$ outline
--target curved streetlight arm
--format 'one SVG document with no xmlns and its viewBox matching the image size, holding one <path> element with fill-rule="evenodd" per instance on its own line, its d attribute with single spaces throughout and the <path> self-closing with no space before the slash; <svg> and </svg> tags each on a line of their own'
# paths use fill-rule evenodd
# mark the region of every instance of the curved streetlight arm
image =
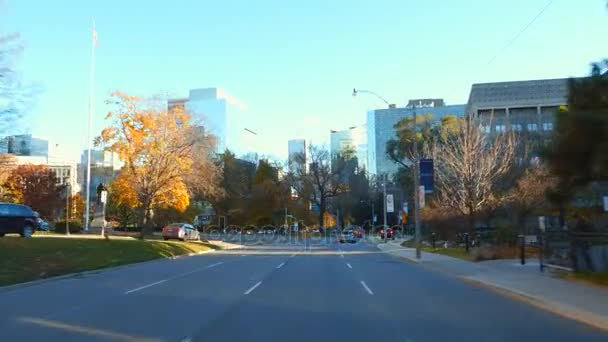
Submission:
<svg viewBox="0 0 608 342">
<path fill-rule="evenodd" d="M 390 106 L 390 104 L 385 98 L 378 94 L 372 91 L 366 90 L 358 90 L 355 88 L 353 88 L 353 94 L 352 92 L 353 97 L 357 96 L 358 93 L 364 93 L 373 95 L 379 99 L 383 102 L 388 106 Z"/>
</svg>

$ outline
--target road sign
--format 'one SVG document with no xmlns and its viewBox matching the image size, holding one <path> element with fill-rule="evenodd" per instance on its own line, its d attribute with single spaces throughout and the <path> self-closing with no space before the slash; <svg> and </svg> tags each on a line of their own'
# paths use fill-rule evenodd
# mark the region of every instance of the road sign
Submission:
<svg viewBox="0 0 608 342">
<path fill-rule="evenodd" d="M 408 206 L 409 208 L 409 203 L 406 201 L 404 201 L 402 207 L 402 211 L 407 214 L 409 211 Z"/>
<path fill-rule="evenodd" d="M 391 213 L 395 212 L 394 211 L 394 199 L 392 194 L 387 194 L 386 197 L 386 202 L 387 208 L 386 212 Z"/>
<path fill-rule="evenodd" d="M 419 208 L 421 209 L 425 207 L 425 187 L 426 186 L 423 185 L 419 186 L 419 193 L 418 191 L 419 199 Z"/>
<path fill-rule="evenodd" d="M 421 185 L 425 186 L 425 191 L 429 194 L 433 192 L 434 186 L 434 180 L 433 159 L 421 159 L 419 165 L 420 175 L 420 179 Z"/>
<path fill-rule="evenodd" d="M 544 232 L 546 228 L 545 223 L 545 218 L 544 216 L 540 216 L 538 217 L 539 225 L 539 229 Z"/>
<path fill-rule="evenodd" d="M 320 212 L 320 208 L 319 205 L 315 204 L 312 204 L 311 209 L 312 212 L 318 213 Z"/>
</svg>

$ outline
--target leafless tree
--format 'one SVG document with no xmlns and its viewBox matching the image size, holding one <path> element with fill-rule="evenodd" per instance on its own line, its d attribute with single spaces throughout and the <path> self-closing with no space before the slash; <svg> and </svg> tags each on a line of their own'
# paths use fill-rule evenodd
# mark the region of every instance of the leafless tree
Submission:
<svg viewBox="0 0 608 342">
<path fill-rule="evenodd" d="M 5 35 L 0 35 L 0 134 L 8 134 L 15 130 L 15 127 L 19 127 L 19 123 L 23 117 L 27 103 L 33 89 L 30 87 L 25 87 L 21 82 L 19 75 L 14 68 L 14 64 L 21 51 L 21 47 L 19 43 L 19 38 L 17 34 Z"/>
<path fill-rule="evenodd" d="M 438 194 L 437 198 L 440 205 L 451 209 L 467 217 L 470 231 L 474 229 L 475 220 L 478 213 L 491 208 L 504 200 L 505 196 L 496 191 L 497 184 L 512 168 L 515 160 L 516 150 L 516 139 L 513 132 L 499 133 L 490 135 L 483 132 L 476 117 L 467 116 L 453 133 L 442 139 L 435 147 L 434 153 L 436 166 L 435 170 L 436 174 Z"/>
<path fill-rule="evenodd" d="M 320 227 L 323 227 L 323 215 L 327 208 L 330 199 L 338 195 L 346 190 L 347 185 L 342 181 L 341 176 L 347 164 L 340 157 L 332 158 L 330 152 L 326 149 L 315 146 L 310 146 L 309 151 L 308 160 L 304 154 L 296 155 L 290 166 L 291 170 L 287 176 L 287 179 L 290 185 L 296 192 L 299 197 L 309 200 L 319 207 L 318 222 Z M 309 169 L 307 172 L 306 163 L 309 162 Z"/>
</svg>

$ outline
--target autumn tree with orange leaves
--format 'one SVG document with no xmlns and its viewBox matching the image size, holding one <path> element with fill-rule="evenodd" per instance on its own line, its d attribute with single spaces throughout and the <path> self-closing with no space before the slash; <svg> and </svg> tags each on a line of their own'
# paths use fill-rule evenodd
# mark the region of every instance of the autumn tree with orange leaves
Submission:
<svg viewBox="0 0 608 342">
<path fill-rule="evenodd" d="M 5 192 L 4 198 L 10 202 L 26 204 L 34 210 L 40 213 L 42 217 L 49 219 L 55 218 L 59 211 L 63 209 L 63 201 L 64 187 L 59 185 L 54 172 L 45 165 L 32 165 L 29 164 L 16 166 L 11 172 L 3 184 L 3 188 Z"/>
<path fill-rule="evenodd" d="M 142 226 L 142 237 L 150 230 L 155 209 L 172 208 L 183 212 L 189 206 L 191 196 L 198 188 L 211 194 L 216 191 L 218 179 L 214 175 L 218 174 L 214 164 L 200 161 L 207 151 L 209 137 L 204 135 L 201 129 L 192 126 L 191 117 L 181 108 L 172 109 L 170 113 L 163 104 L 158 104 L 153 100 L 132 96 L 116 90 L 107 102 L 114 107 L 105 118 L 111 122 L 110 126 L 104 129 L 98 141 L 103 144 L 106 150 L 118 153 L 124 165 L 119 176 L 112 182 L 110 190 L 119 205 L 126 205 L 138 210 Z M 207 179 L 192 179 L 193 174 L 206 174 Z M 199 168 L 208 167 L 212 169 L 192 171 L 195 165 Z M 189 190 L 188 184 L 197 184 L 196 189 Z M 206 158 L 212 158 L 207 152 Z"/>
</svg>

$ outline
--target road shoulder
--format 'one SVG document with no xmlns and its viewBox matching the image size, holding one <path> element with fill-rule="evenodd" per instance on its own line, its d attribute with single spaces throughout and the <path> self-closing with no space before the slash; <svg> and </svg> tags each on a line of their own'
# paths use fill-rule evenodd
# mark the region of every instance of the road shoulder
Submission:
<svg viewBox="0 0 608 342">
<path fill-rule="evenodd" d="M 608 331 L 608 289 L 571 282 L 551 276 L 549 272 L 541 273 L 533 264 L 527 267 L 518 266 L 512 261 L 503 261 L 475 263 L 447 256 L 425 252 L 420 260 L 415 257 L 415 249 L 402 247 L 395 243 L 381 243 L 376 246 L 382 251 L 426 268 L 447 274 L 470 284 L 486 288 L 550 312 L 594 327 Z"/>
</svg>

